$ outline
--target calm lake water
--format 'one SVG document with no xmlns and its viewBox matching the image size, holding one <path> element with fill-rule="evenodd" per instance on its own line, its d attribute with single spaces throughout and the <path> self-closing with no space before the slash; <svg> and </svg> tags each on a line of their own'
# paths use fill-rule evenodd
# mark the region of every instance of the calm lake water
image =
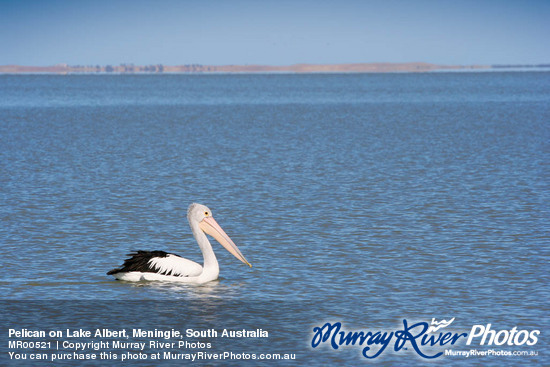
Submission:
<svg viewBox="0 0 550 367">
<path fill-rule="evenodd" d="M 298 363 L 357 365 L 365 362 L 360 346 L 310 348 L 314 327 L 340 320 L 346 330 L 400 330 L 404 319 L 413 322 L 456 318 L 452 332 L 469 332 L 473 324 L 492 324 L 493 330 L 540 330 L 539 342 L 530 348 L 503 346 L 496 349 L 538 351 L 538 357 L 442 357 L 436 361 L 457 365 L 550 364 L 548 349 L 550 282 L 549 262 L 550 246 L 550 72 L 508 73 L 353 74 L 349 75 L 127 75 L 16 76 L 0 75 L 0 215 L 2 338 L 7 336 L 6 328 L 54 329 L 107 327 L 160 329 L 261 328 L 270 332 L 268 340 L 209 340 L 216 351 L 295 353 Z M 248 268 L 214 242 L 221 270 L 219 280 L 203 286 L 160 283 L 127 283 L 114 280 L 105 273 L 120 264 L 130 250 L 167 250 L 202 263 L 202 257 L 186 221 L 186 209 L 192 201 L 209 205 L 218 221 L 254 267 Z M 389 364 L 426 364 L 412 349 L 393 352 L 392 345 L 374 361 Z M 0 359 L 8 363 L 5 339 Z M 455 350 L 473 349 L 462 342 Z"/>
</svg>

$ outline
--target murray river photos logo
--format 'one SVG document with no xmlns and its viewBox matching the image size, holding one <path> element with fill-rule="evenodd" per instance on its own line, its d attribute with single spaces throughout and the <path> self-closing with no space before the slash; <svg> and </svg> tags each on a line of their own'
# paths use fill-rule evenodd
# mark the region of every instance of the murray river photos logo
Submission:
<svg viewBox="0 0 550 367">
<path fill-rule="evenodd" d="M 518 330 L 517 326 L 509 330 L 494 330 L 491 324 L 479 325 L 473 325 L 468 333 L 464 332 L 454 332 L 446 329 L 456 320 L 452 319 L 439 321 L 432 319 L 431 323 L 425 322 L 410 323 L 404 318 L 402 329 L 387 331 L 376 330 L 346 331 L 340 322 L 326 323 L 322 327 L 314 326 L 311 344 L 312 348 L 316 348 L 322 345 L 327 345 L 336 350 L 344 346 L 353 346 L 361 348 L 361 355 L 368 359 L 377 358 L 387 350 L 398 352 L 402 350 L 413 350 L 418 356 L 429 359 L 433 359 L 446 355 L 468 357 L 478 355 L 499 355 L 497 351 L 478 351 L 472 348 L 466 351 L 449 349 L 444 349 L 464 343 L 469 348 L 480 346 L 533 346 L 538 342 L 539 330 Z M 501 355 L 537 355 L 535 351 L 524 351 L 520 354 L 513 354 L 512 352 L 500 351 Z"/>
</svg>

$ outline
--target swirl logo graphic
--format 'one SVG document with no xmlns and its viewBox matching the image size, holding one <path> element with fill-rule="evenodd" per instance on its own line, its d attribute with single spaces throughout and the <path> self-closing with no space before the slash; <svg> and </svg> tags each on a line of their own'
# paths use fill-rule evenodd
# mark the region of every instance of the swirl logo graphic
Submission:
<svg viewBox="0 0 550 367">
<path fill-rule="evenodd" d="M 455 319 L 454 316 L 450 321 L 442 320 L 439 322 L 437 322 L 435 318 L 432 318 L 431 324 L 428 329 L 427 332 L 428 333 L 435 332 L 440 329 L 444 328 L 450 325 Z"/>
</svg>

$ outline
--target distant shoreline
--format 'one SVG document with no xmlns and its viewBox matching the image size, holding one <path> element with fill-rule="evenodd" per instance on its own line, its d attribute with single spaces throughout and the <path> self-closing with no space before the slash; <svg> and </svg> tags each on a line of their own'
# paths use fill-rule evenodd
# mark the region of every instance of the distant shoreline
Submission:
<svg viewBox="0 0 550 367">
<path fill-rule="evenodd" d="M 171 74 L 230 74 L 271 73 L 294 73 L 298 74 L 317 73 L 406 73 L 449 71 L 504 71 L 510 69 L 518 69 L 525 70 L 531 69 L 550 68 L 550 64 L 526 65 L 442 65 L 419 62 L 409 63 L 360 63 L 338 64 L 298 64 L 282 66 L 264 65 L 206 65 L 194 64 L 171 66 L 159 64 L 153 65 L 145 65 L 123 64 L 115 66 L 109 65 L 76 65 L 60 64 L 49 66 L 0 65 L 0 74 L 160 74 L 164 73 Z"/>
</svg>

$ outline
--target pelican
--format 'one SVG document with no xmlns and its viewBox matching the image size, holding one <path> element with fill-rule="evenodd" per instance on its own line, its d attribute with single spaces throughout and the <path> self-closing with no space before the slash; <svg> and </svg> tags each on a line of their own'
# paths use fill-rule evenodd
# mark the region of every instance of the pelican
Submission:
<svg viewBox="0 0 550 367">
<path fill-rule="evenodd" d="M 219 265 L 211 244 L 206 235 L 207 234 L 214 238 L 232 254 L 238 259 L 247 265 L 252 266 L 246 259 L 235 244 L 213 218 L 211 209 L 203 205 L 194 203 L 188 207 L 187 218 L 193 234 L 203 254 L 204 262 L 203 266 L 195 262 L 164 251 L 139 251 L 128 254 L 131 258 L 126 259 L 121 267 L 111 270 L 106 274 L 113 275 L 117 280 L 132 281 L 140 281 L 144 280 L 151 281 L 158 280 L 202 284 L 217 279 L 219 274 Z"/>
</svg>

